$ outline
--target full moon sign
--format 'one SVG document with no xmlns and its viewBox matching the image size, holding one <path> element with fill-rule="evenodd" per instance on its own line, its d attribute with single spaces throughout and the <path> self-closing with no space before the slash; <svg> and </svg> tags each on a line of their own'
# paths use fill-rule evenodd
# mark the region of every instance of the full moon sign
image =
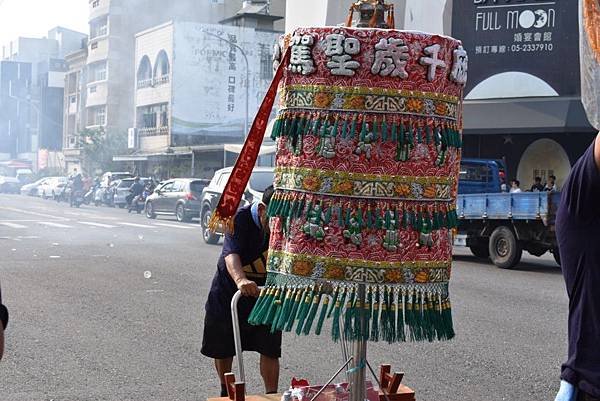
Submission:
<svg viewBox="0 0 600 401">
<path fill-rule="evenodd" d="M 454 2 L 452 35 L 461 38 L 470 58 L 469 81 L 465 90 L 466 95 L 473 88 L 486 79 L 503 72 L 515 72 L 531 74 L 545 82 L 558 95 L 579 95 L 578 13 L 572 2 L 565 0 L 522 0 L 517 2 L 509 0 L 463 0 Z"/>
</svg>

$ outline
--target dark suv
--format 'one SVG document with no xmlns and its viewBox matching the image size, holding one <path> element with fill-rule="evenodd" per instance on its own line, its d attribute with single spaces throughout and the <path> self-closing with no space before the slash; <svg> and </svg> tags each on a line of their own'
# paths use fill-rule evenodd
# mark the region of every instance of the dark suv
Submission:
<svg viewBox="0 0 600 401">
<path fill-rule="evenodd" d="M 160 215 L 174 215 L 179 222 L 187 222 L 194 218 L 200 217 L 200 202 L 202 191 L 208 184 L 210 180 L 190 178 L 179 178 L 167 180 L 159 184 L 151 195 L 147 197 L 145 208 L 147 217 L 153 219 Z"/>
<path fill-rule="evenodd" d="M 219 241 L 220 235 L 211 232 L 208 228 L 208 223 L 212 214 L 216 207 L 226 184 L 232 172 L 232 168 L 228 167 L 215 172 L 214 176 L 210 183 L 203 191 L 201 199 L 201 217 L 200 221 L 202 226 L 203 236 L 204 241 L 209 244 L 215 244 Z M 252 173 L 247 187 L 241 201 L 241 205 L 246 205 L 256 200 L 262 200 L 262 194 L 266 188 L 273 184 L 274 176 L 274 169 L 271 167 L 256 167 Z"/>
</svg>

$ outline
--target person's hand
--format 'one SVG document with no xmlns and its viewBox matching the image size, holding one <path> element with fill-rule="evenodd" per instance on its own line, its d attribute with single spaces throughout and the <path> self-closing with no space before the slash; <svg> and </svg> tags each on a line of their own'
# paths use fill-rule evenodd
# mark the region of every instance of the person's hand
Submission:
<svg viewBox="0 0 600 401">
<path fill-rule="evenodd" d="M 236 283 L 238 290 L 240 290 L 243 296 L 258 297 L 259 295 L 259 290 L 257 284 L 253 281 L 249 280 L 245 278 L 240 278 Z"/>
</svg>

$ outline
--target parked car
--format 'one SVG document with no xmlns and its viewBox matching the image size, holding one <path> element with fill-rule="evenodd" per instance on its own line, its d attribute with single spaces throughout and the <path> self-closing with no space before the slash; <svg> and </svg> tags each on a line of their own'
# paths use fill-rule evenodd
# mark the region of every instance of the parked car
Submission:
<svg viewBox="0 0 600 401">
<path fill-rule="evenodd" d="M 38 188 L 49 178 L 42 178 L 32 183 L 24 185 L 20 188 L 20 191 L 21 195 L 32 196 L 38 196 Z"/>
<path fill-rule="evenodd" d="M 114 182 L 113 191 L 114 191 L 113 202 L 114 205 L 120 208 L 124 208 L 127 204 L 127 196 L 130 195 L 130 189 L 134 182 L 135 178 L 124 178 Z M 150 178 L 140 178 L 144 187 L 150 180 Z"/>
<path fill-rule="evenodd" d="M 13 193 L 18 194 L 20 189 L 21 184 L 20 182 L 16 177 L 0 176 L 0 193 Z"/>
<path fill-rule="evenodd" d="M 68 181 L 68 177 L 50 177 L 38 187 L 38 195 L 45 199 L 49 198 L 56 199 L 57 195 L 61 194 Z"/>
<path fill-rule="evenodd" d="M 203 190 L 201 200 L 201 215 L 200 219 L 204 241 L 209 244 L 216 244 L 219 240 L 221 235 L 211 232 L 208 227 L 211 216 L 217 205 L 226 184 L 233 169 L 229 167 L 216 171 L 209 185 Z M 262 195 L 265 189 L 273 184 L 274 176 L 274 169 L 271 167 L 256 167 L 252 173 L 247 187 L 240 204 L 242 206 L 262 199 Z"/>
<path fill-rule="evenodd" d="M 187 222 L 194 218 L 200 218 L 200 201 L 204 188 L 208 185 L 210 181 L 205 179 L 185 178 L 178 178 L 165 181 L 159 184 L 151 195 L 147 197 L 145 208 L 147 217 L 153 219 L 158 215 L 174 215 L 179 222 Z"/>
</svg>

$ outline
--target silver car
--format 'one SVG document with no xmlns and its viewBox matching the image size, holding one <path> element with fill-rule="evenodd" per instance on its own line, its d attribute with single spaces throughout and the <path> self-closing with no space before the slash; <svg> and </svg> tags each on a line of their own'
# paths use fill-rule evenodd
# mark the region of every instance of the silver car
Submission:
<svg viewBox="0 0 600 401">
<path fill-rule="evenodd" d="M 131 194 L 130 190 L 134 183 L 134 178 L 123 178 L 115 182 L 113 187 L 114 193 L 113 203 L 120 208 L 124 208 L 127 204 L 127 196 Z M 146 185 L 150 180 L 150 178 L 140 178 L 142 185 Z"/>
</svg>

